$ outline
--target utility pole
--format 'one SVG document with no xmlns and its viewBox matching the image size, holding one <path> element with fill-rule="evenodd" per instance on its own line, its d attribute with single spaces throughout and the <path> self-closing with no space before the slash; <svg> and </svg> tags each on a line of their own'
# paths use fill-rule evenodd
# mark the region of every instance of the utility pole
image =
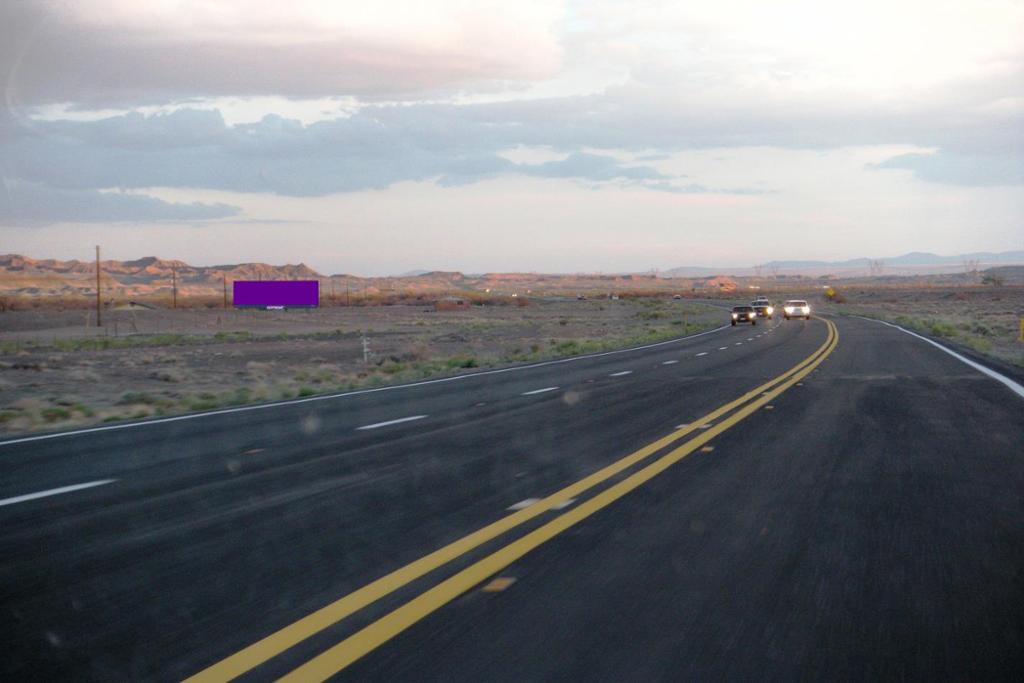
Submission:
<svg viewBox="0 0 1024 683">
<path fill-rule="evenodd" d="M 223 292 L 223 308 L 226 310 L 228 307 L 228 299 L 226 283 L 226 274 L 222 274 Z"/>
<path fill-rule="evenodd" d="M 345 279 L 346 289 L 346 307 L 350 307 L 351 303 L 350 302 L 350 281 L 347 275 Z"/>
<path fill-rule="evenodd" d="M 95 248 L 96 252 L 96 315 L 97 327 L 101 327 L 101 276 L 100 253 L 100 246 L 97 244 Z"/>
<path fill-rule="evenodd" d="M 176 309 L 177 305 L 177 286 L 176 271 L 176 267 L 172 266 L 172 308 Z"/>
</svg>

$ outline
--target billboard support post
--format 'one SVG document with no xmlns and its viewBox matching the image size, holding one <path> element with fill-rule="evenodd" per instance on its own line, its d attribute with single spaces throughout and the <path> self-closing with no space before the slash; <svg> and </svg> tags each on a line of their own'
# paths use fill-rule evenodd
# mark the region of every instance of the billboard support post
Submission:
<svg viewBox="0 0 1024 683">
<path fill-rule="evenodd" d="M 96 245 L 95 249 L 96 253 L 96 317 L 97 327 L 101 327 L 101 275 L 100 252 L 100 246 Z"/>
</svg>

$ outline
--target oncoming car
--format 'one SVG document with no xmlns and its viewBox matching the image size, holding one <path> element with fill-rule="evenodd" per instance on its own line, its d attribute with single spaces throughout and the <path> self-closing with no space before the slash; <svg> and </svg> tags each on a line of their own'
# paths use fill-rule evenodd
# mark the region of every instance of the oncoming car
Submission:
<svg viewBox="0 0 1024 683">
<path fill-rule="evenodd" d="M 757 315 L 752 306 L 736 306 L 732 308 L 731 317 L 731 325 L 734 326 L 739 322 L 748 322 L 756 326 L 756 319 Z"/>
<path fill-rule="evenodd" d="M 758 317 L 764 317 L 770 320 L 773 318 L 774 308 L 767 300 L 761 299 L 753 301 L 751 305 Z"/>
<path fill-rule="evenodd" d="M 788 320 L 792 318 L 803 318 L 808 321 L 810 317 L 810 308 L 806 301 L 802 300 L 790 300 L 784 303 L 783 309 L 785 319 Z"/>
</svg>

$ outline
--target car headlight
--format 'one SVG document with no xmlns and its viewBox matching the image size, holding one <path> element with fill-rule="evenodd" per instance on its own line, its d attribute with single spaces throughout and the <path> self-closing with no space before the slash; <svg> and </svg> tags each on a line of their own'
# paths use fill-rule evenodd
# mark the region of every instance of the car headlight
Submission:
<svg viewBox="0 0 1024 683">
<path fill-rule="evenodd" d="M 732 313 L 732 318 L 738 318 L 738 314 L 736 313 Z"/>
<path fill-rule="evenodd" d="M 769 306 L 767 309 L 767 313 L 770 314 L 772 314 L 774 310 L 773 307 Z"/>
<path fill-rule="evenodd" d="M 809 306 L 805 306 L 804 308 L 803 306 L 803 313 L 805 314 L 809 314 L 810 310 L 810 308 Z"/>
<path fill-rule="evenodd" d="M 784 308 L 784 309 L 787 314 L 792 314 L 794 309 L 793 308 L 793 307 L 788 306 Z"/>
</svg>

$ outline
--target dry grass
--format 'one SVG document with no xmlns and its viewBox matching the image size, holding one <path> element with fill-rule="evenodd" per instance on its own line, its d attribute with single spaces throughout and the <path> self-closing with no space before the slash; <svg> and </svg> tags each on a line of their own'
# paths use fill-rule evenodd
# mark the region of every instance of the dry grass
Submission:
<svg viewBox="0 0 1024 683">
<path fill-rule="evenodd" d="M 722 324 L 722 311 L 698 304 L 662 298 L 614 301 L 534 301 L 530 306 L 506 305 L 473 306 L 468 310 L 436 313 L 431 306 L 394 306 L 275 312 L 241 312 L 234 316 L 215 311 L 152 311 L 149 320 L 137 315 L 136 326 L 149 332 L 115 337 L 81 337 L 83 327 L 66 325 L 81 313 L 64 311 L 5 313 L 6 328 L 0 335 L 0 432 L 43 430 L 192 411 L 399 383 L 505 365 L 586 353 L 679 336 Z M 364 363 L 362 338 L 367 337 L 371 353 Z"/>
<path fill-rule="evenodd" d="M 847 303 L 830 307 L 838 311 L 877 317 L 934 337 L 947 339 L 1002 361 L 1024 366 L 1024 344 L 1019 340 L 1020 320 L 1024 318 L 1024 287 L 958 287 L 906 288 L 878 290 L 859 289 L 844 292 Z"/>
</svg>

